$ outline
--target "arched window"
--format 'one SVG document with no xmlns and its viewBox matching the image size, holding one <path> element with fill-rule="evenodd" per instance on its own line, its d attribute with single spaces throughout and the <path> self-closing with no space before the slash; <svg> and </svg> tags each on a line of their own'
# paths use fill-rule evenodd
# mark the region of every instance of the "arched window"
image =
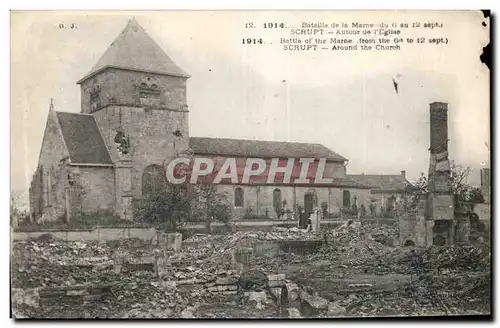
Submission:
<svg viewBox="0 0 500 328">
<path fill-rule="evenodd" d="M 304 195 L 304 211 L 305 211 L 307 218 L 313 211 L 315 207 L 316 209 L 318 203 L 316 191 L 313 189 L 308 190 Z"/>
<path fill-rule="evenodd" d="M 242 188 L 238 187 L 236 187 L 234 193 L 234 206 L 237 207 L 243 207 L 244 205 L 244 193 Z"/>
<path fill-rule="evenodd" d="M 273 205 L 275 209 L 280 209 L 282 205 L 281 194 L 281 190 L 277 188 L 273 190 Z"/>
<path fill-rule="evenodd" d="M 351 204 L 350 197 L 350 192 L 348 190 L 344 190 L 343 193 L 343 207 L 346 208 L 350 208 Z"/>
<path fill-rule="evenodd" d="M 152 193 L 166 187 L 166 180 L 165 171 L 163 167 L 158 165 L 153 164 L 146 167 L 142 176 L 142 193 L 143 195 L 147 194 Z"/>
</svg>

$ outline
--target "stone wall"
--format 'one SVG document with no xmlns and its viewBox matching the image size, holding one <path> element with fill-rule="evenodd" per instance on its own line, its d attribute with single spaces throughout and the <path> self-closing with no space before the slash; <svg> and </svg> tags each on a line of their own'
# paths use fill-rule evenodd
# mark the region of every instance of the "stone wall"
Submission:
<svg viewBox="0 0 500 328">
<path fill-rule="evenodd" d="M 233 208 L 234 219 L 242 219 L 245 215 L 245 211 L 251 210 L 252 215 L 259 216 L 264 216 L 267 208 L 269 218 L 275 218 L 276 214 L 274 209 L 273 196 L 274 190 L 279 189 L 281 192 L 281 201 L 286 200 L 288 209 L 292 210 L 294 202 L 304 208 L 304 198 L 306 194 L 312 192 L 316 194 L 316 202 L 315 207 L 321 208 L 321 205 L 324 201 L 328 206 L 329 213 L 338 213 L 342 207 L 343 193 L 344 190 L 349 190 L 352 198 L 356 195 L 358 208 L 363 203 L 367 209 L 370 201 L 371 194 L 369 189 L 340 188 L 312 187 L 275 186 L 271 185 L 260 186 L 238 185 L 217 185 L 218 190 L 226 196 L 226 198 Z M 239 188 L 243 189 L 244 199 L 243 207 L 235 207 L 235 188 Z"/>
<path fill-rule="evenodd" d="M 484 198 L 484 202 L 489 205 L 491 201 L 491 177 L 490 168 L 482 168 L 480 172 L 481 184 L 481 191 Z"/>
<path fill-rule="evenodd" d="M 49 235 L 56 239 L 59 239 L 65 241 L 105 241 L 129 239 L 135 238 L 156 243 L 163 245 L 175 245 L 175 249 L 180 248 L 180 234 L 167 234 L 160 232 L 153 228 L 99 228 L 101 227 L 90 230 L 51 231 L 21 232 L 12 232 L 11 236 L 12 240 L 24 240 L 35 239 L 43 235 Z"/>
<path fill-rule="evenodd" d="M 81 95 L 82 113 L 91 113 L 90 94 L 98 85 L 100 90 L 100 98 L 99 96 L 100 107 L 111 105 L 131 106 L 144 107 L 146 104 L 141 99 L 139 91 L 142 83 L 146 84 L 149 88 L 155 83 L 159 92 L 158 101 L 153 103 L 153 107 L 168 109 L 183 110 L 186 104 L 186 78 L 162 75 L 122 69 L 108 68 L 85 81 L 81 83 Z"/>
<path fill-rule="evenodd" d="M 78 175 L 80 184 L 83 188 L 80 201 L 79 202 L 81 207 L 79 213 L 90 213 L 103 210 L 114 211 L 115 207 L 115 175 L 113 167 L 103 167 L 81 166 L 72 166 L 71 168 L 74 173 Z M 78 204 L 71 204 L 72 206 L 76 206 Z"/>
<path fill-rule="evenodd" d="M 126 160 L 131 165 L 130 183 L 132 196 L 139 197 L 142 193 L 142 176 L 146 167 L 153 164 L 163 166 L 164 162 L 170 160 L 176 152 L 182 152 L 188 149 L 188 111 L 148 110 L 141 108 L 111 106 L 94 113 L 94 115 L 103 135 L 106 144 L 109 149 L 114 162 L 119 162 L 123 160 L 117 150 L 114 140 L 117 130 L 122 129 L 126 136 L 130 137 L 130 153 Z M 183 137 L 174 137 L 174 131 L 179 131 Z"/>
<path fill-rule="evenodd" d="M 49 109 L 48 115 L 39 158 L 38 167 L 33 178 L 32 187 L 30 190 L 30 208 L 34 220 L 41 219 L 43 213 L 46 220 L 55 220 L 65 213 L 64 191 L 65 185 L 65 165 L 69 157 L 56 113 L 53 109 Z"/>
</svg>

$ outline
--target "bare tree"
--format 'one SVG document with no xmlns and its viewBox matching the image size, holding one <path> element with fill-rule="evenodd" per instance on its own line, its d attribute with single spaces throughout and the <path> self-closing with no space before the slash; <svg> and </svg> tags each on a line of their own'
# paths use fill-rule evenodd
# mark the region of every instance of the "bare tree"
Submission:
<svg viewBox="0 0 500 328">
<path fill-rule="evenodd" d="M 469 166 L 463 166 L 452 162 L 450 168 L 450 177 L 452 184 L 452 193 L 457 196 L 457 200 L 460 202 L 482 202 L 485 200 L 478 193 L 480 194 L 480 190 L 469 185 L 467 180 L 472 170 Z M 421 175 L 413 184 L 416 188 L 410 193 L 409 208 L 415 208 L 421 195 L 426 195 L 429 191 L 428 179 L 423 172 Z"/>
</svg>

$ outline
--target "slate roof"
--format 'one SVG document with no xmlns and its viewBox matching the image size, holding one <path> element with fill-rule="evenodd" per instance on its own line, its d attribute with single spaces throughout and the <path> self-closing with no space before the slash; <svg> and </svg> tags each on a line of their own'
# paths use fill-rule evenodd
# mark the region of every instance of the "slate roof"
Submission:
<svg viewBox="0 0 500 328">
<path fill-rule="evenodd" d="M 61 112 L 56 112 L 66 145 L 69 152 L 71 163 L 94 164 L 112 164 L 111 159 L 95 120 L 92 115 Z"/>
<path fill-rule="evenodd" d="M 361 184 L 371 186 L 374 192 L 403 192 L 407 191 L 414 186 L 402 175 L 389 175 L 361 174 L 356 174 L 358 175 L 348 174 L 347 178 Z"/>
<path fill-rule="evenodd" d="M 80 83 L 99 71 L 109 67 L 121 68 L 184 77 L 190 77 L 187 73 L 177 66 L 163 50 L 147 33 L 137 22 L 135 19 L 131 19 L 116 39 L 111 44 L 87 75 L 77 83 Z"/>
<path fill-rule="evenodd" d="M 290 157 L 303 158 L 325 158 L 331 161 L 337 161 L 342 162 L 348 159 L 320 144 L 289 142 L 261 141 L 257 140 L 226 139 L 219 138 L 191 137 L 188 144 L 195 154 L 199 154 L 242 157 L 273 158 L 286 158 Z"/>
<path fill-rule="evenodd" d="M 333 181 L 333 186 L 337 187 L 350 188 L 369 189 L 373 188 L 371 186 L 365 185 L 356 181 L 351 179 L 349 177 L 347 178 L 334 178 Z"/>
</svg>

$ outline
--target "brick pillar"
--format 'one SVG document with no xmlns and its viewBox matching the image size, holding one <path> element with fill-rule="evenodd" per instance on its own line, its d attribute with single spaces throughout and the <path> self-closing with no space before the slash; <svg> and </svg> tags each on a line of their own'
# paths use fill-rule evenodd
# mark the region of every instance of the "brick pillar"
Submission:
<svg viewBox="0 0 500 328">
<path fill-rule="evenodd" d="M 438 102 L 434 102 L 430 104 L 430 149 L 431 153 L 435 154 L 444 152 L 448 150 L 448 126 L 447 122 L 448 118 L 447 111 L 448 111 L 448 107 L 446 103 Z"/>
<path fill-rule="evenodd" d="M 454 220 L 454 199 L 452 187 L 452 182 L 450 174 L 450 164 L 448 156 L 448 104 L 440 102 L 435 102 L 430 104 L 430 148 L 429 175 L 428 179 L 429 187 L 429 198 L 428 217 L 432 220 L 450 220 L 449 243 L 452 244 L 455 242 L 455 231 L 456 223 Z M 428 229 L 427 243 L 429 247 L 433 236 L 432 224 L 429 224 Z"/>
</svg>

